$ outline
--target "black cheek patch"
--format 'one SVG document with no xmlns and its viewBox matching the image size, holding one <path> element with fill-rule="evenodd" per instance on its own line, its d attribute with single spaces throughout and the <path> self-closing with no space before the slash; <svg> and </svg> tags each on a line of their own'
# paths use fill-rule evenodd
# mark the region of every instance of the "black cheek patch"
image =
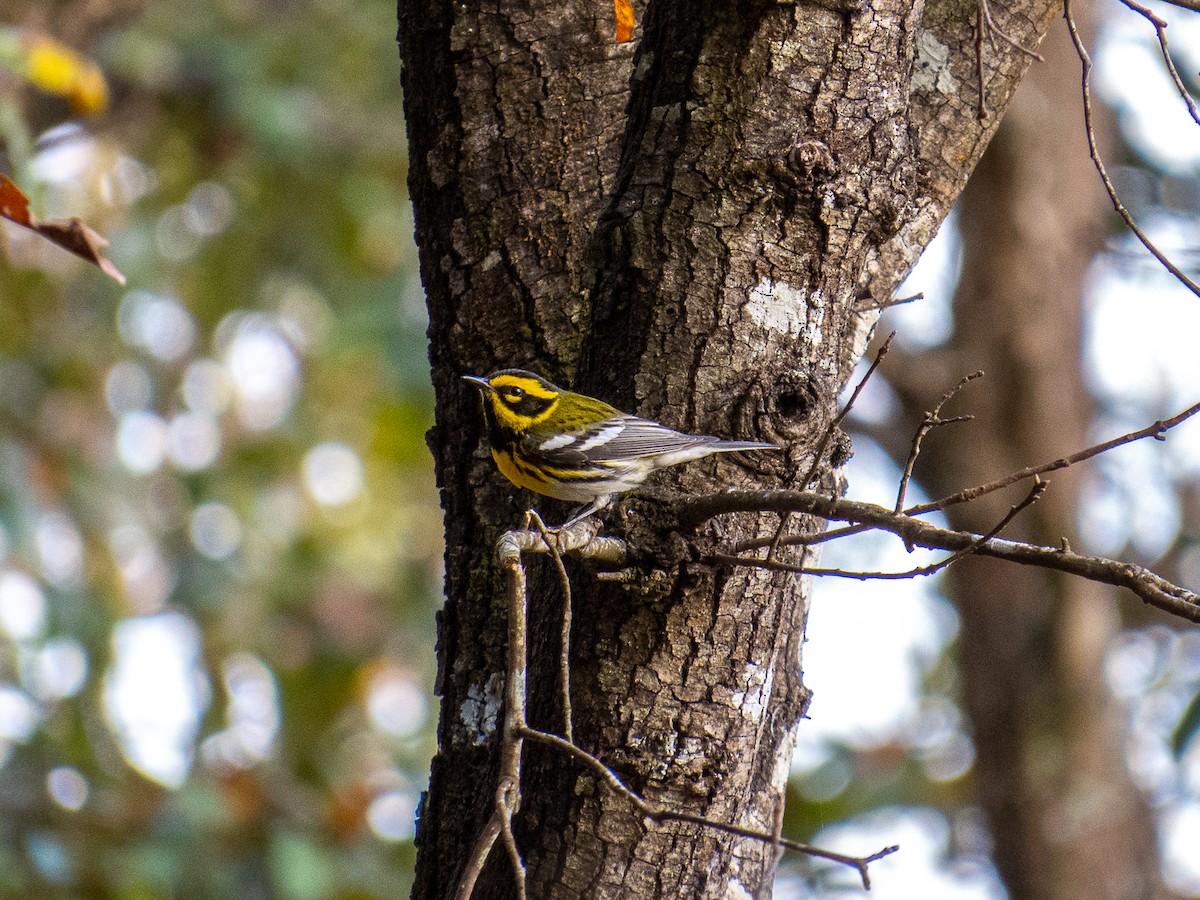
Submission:
<svg viewBox="0 0 1200 900">
<path fill-rule="evenodd" d="M 552 406 L 555 401 L 555 398 L 541 398 L 530 395 L 526 395 L 515 403 L 509 403 L 509 406 L 517 413 L 524 416 L 535 417 L 543 413 Z"/>
</svg>

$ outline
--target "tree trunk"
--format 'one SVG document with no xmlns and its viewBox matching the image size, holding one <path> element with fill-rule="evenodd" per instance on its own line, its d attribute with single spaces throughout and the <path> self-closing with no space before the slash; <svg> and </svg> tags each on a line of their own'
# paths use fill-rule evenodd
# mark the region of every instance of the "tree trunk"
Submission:
<svg viewBox="0 0 1200 900">
<path fill-rule="evenodd" d="M 945 584 L 961 615 L 960 668 L 977 751 L 973 782 L 993 833 L 995 862 L 1012 900 L 1127 900 L 1159 895 L 1153 823 L 1147 803 L 1133 784 L 1123 758 L 1124 728 L 1104 677 L 1104 653 L 1119 624 L 1111 588 L 1029 567 L 1013 568 L 995 560 L 972 559 L 950 569 Z M 1089 158 L 1079 110 L 1079 61 L 1064 30 L 1044 43 L 1045 64 L 1035 67 L 1018 92 L 1002 128 L 967 186 L 960 208 L 964 244 L 963 275 L 953 303 L 955 321 L 950 368 L 963 372 L 985 369 L 988 379 L 956 400 L 955 412 L 972 412 L 976 421 L 926 443 L 919 473 L 928 489 L 940 496 L 1088 445 L 1091 405 L 1081 376 L 1082 300 L 1085 274 L 1104 237 L 1110 207 Z M 1049 492 L 1006 530 L 1005 536 L 1051 545 L 1076 538 L 1076 469 L 1052 475 Z M 1018 497 L 997 494 L 947 510 L 953 527 L 987 533 Z M 924 404 L 943 388 L 926 384 Z M 920 372 L 921 362 L 910 360 L 906 369 Z"/>
<path fill-rule="evenodd" d="M 995 127 L 996 116 L 978 117 L 973 9 L 885 0 L 861 11 L 776 3 L 650 2 L 638 46 L 613 44 L 600 6 L 575 2 L 487 5 L 439 0 L 400 0 L 400 40 L 410 140 L 410 183 L 428 302 L 437 423 L 430 435 L 446 516 L 446 606 L 439 622 L 440 743 L 419 825 L 416 897 L 452 897 L 468 855 L 493 806 L 504 664 L 504 596 L 491 562 L 492 544 L 532 501 L 502 480 L 483 447 L 478 399 L 458 376 L 520 365 L 677 428 L 784 443 L 787 452 L 738 464 L 720 457 L 682 467 L 655 483 L 677 495 L 794 484 L 803 477 L 877 313 L 940 224 Z M 648 797 L 709 818 L 770 831 L 779 812 L 794 736 L 807 703 L 800 666 L 808 587 L 794 577 L 715 566 L 710 551 L 775 529 L 774 517 L 731 517 L 682 534 L 673 530 L 669 504 L 639 501 L 627 523 L 609 522 L 630 541 L 640 579 L 618 587 L 576 570 L 573 687 L 575 739 Z M 528 745 L 517 837 L 534 897 L 727 897 L 756 893 L 769 867 L 770 845 L 685 823 L 647 825 L 626 802 L 561 754 Z M 560 599 L 554 578 L 533 567 L 531 604 L 530 724 L 561 732 L 556 660 Z M 988 110 L 1003 110 L 1027 60 L 1004 45 L 985 58 Z M 1058 7 L 1029 2 L 1011 10 L 1004 24 L 1021 40 L 1035 45 Z M 475 896 L 512 896 L 512 867 L 504 851 L 495 851 Z M 836 490 L 836 472 L 826 461 L 820 483 Z"/>
</svg>

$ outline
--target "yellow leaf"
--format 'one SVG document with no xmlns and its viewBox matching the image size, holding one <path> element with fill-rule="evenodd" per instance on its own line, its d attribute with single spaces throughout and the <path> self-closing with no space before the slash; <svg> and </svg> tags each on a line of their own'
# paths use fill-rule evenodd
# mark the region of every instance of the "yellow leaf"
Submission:
<svg viewBox="0 0 1200 900">
<path fill-rule="evenodd" d="M 108 107 L 108 88 L 102 73 L 95 63 L 66 46 L 43 34 L 31 34 L 23 41 L 24 59 L 24 77 L 43 90 L 65 98 L 78 113 L 99 113 Z"/>
</svg>

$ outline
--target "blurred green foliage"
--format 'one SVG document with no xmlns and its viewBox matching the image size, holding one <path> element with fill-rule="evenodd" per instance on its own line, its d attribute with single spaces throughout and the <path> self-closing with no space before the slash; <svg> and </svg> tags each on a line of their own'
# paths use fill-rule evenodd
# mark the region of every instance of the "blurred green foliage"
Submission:
<svg viewBox="0 0 1200 900">
<path fill-rule="evenodd" d="M 112 102 L 106 114 L 78 120 L 63 103 L 13 76 L 0 81 L 0 166 L 30 195 L 40 216 L 80 216 L 112 241 L 108 254 L 130 280 L 124 289 L 33 235 L 6 226 L 0 293 L 0 895 L 16 897 L 400 897 L 408 892 L 414 811 L 433 747 L 433 610 L 440 597 L 441 523 L 423 434 L 432 419 L 423 310 L 405 182 L 406 165 L 393 3 L 200 1 L 186 4 L 150 3 L 76 49 L 96 62 L 109 80 Z M 27 27 L 18 4 L 0 26 Z"/>
</svg>

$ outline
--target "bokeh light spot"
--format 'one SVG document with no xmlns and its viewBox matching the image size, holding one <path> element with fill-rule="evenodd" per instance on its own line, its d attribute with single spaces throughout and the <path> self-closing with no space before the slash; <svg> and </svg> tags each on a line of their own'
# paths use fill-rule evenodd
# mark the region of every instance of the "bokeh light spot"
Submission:
<svg viewBox="0 0 1200 900">
<path fill-rule="evenodd" d="M 300 368 L 297 356 L 291 345 L 275 326 L 262 316 L 243 316 L 225 353 L 225 362 L 235 390 L 238 416 L 246 428 L 252 431 L 266 431 L 280 424 L 290 411 L 299 391 Z"/>
<path fill-rule="evenodd" d="M 118 328 L 123 339 L 132 346 L 140 347 L 162 361 L 173 361 L 182 358 L 191 348 L 196 337 L 196 326 L 189 312 L 178 300 L 135 289 L 124 296 L 118 309 Z"/>
<path fill-rule="evenodd" d="M 126 155 L 121 155 L 117 160 L 109 176 L 106 180 L 111 201 L 118 204 L 131 205 L 144 196 L 156 185 L 157 179 L 152 170 L 138 160 Z"/>
<path fill-rule="evenodd" d="M 81 535 L 69 517 L 58 511 L 49 511 L 39 517 L 35 535 L 36 545 L 43 575 L 50 584 L 60 588 L 81 587 L 84 563 L 84 543 Z"/>
<path fill-rule="evenodd" d="M 221 448 L 221 432 L 215 419 L 204 413 L 185 412 L 174 417 L 167 427 L 167 448 L 170 456 L 177 466 L 186 471 L 197 471 L 211 466 L 218 456 Z"/>
<path fill-rule="evenodd" d="M 155 781 L 172 788 L 179 787 L 187 776 L 193 758 L 194 742 L 202 714 L 208 706 L 210 691 L 201 660 L 200 632 L 196 624 L 184 614 L 175 611 L 119 621 L 112 634 L 113 660 L 105 678 L 104 705 L 109 725 L 118 738 L 125 757 L 133 768 Z"/>
<path fill-rule="evenodd" d="M 417 798 L 414 793 L 403 791 L 390 791 L 379 794 L 371 803 L 367 812 L 367 821 L 373 833 L 382 840 L 395 842 L 409 840 L 415 835 L 415 820 L 417 804 Z"/>
<path fill-rule="evenodd" d="M 24 572 L 17 570 L 7 570 L 0 574 L 0 626 L 12 639 L 20 641 L 31 640 L 41 636 L 46 626 L 46 603 L 42 591 L 34 579 Z"/>
<path fill-rule="evenodd" d="M 69 766 L 57 766 L 47 774 L 47 790 L 53 800 L 65 809 L 72 811 L 79 811 L 86 804 L 90 791 L 88 782 L 78 770 Z"/>
<path fill-rule="evenodd" d="M 1200 866 L 1197 862 L 1196 848 L 1200 845 L 1200 804 L 1188 803 L 1170 811 L 1166 814 L 1161 836 L 1165 879 L 1168 887 L 1182 895 L 1195 896 L 1200 893 Z"/>
<path fill-rule="evenodd" d="M 32 678 L 32 689 L 39 698 L 45 700 L 56 700 L 75 696 L 83 687 L 87 680 L 88 662 L 85 650 L 78 641 L 70 637 L 56 637 L 47 641 L 34 659 Z"/>
<path fill-rule="evenodd" d="M 146 409 L 153 398 L 153 383 L 150 376 L 142 365 L 132 360 L 120 360 L 109 370 L 105 383 L 106 401 L 111 412 L 118 417 L 126 413 Z"/>
<path fill-rule="evenodd" d="M 200 236 L 212 236 L 225 230 L 233 220 L 235 206 L 232 194 L 226 186 L 211 180 L 199 184 L 191 191 L 184 207 L 184 222 L 191 231 Z"/>
<path fill-rule="evenodd" d="M 148 474 L 161 466 L 167 452 L 167 426 L 164 420 L 155 413 L 144 411 L 134 411 L 122 415 L 119 421 L 116 438 L 118 458 L 134 474 Z"/>
<path fill-rule="evenodd" d="M 218 502 L 207 502 L 196 508 L 192 515 L 190 525 L 190 536 L 193 544 L 202 555 L 214 560 L 226 559 L 236 551 L 242 540 L 242 526 L 235 512 L 226 504 Z"/>
<path fill-rule="evenodd" d="M 0 684 L 0 738 L 20 742 L 29 741 L 41 720 L 41 713 L 36 703 L 23 691 L 9 684 Z"/>
<path fill-rule="evenodd" d="M 320 503 L 327 506 L 339 506 L 350 502 L 361 493 L 364 483 L 364 470 L 361 462 L 354 450 L 344 444 L 336 442 L 325 442 L 314 447 L 304 458 L 303 469 L 305 485 L 313 497 Z"/>
<path fill-rule="evenodd" d="M 167 260 L 181 262 L 190 258 L 199 247 L 202 238 L 190 226 L 187 206 L 181 205 L 174 205 L 165 209 L 158 218 L 155 230 L 155 243 L 159 253 Z"/>
<path fill-rule="evenodd" d="M 141 613 L 155 612 L 160 609 L 174 588 L 175 572 L 150 536 L 141 526 L 131 524 L 120 526 L 111 532 L 109 542 L 111 551 L 120 571 L 122 584 L 132 609 Z"/>
<path fill-rule="evenodd" d="M 79 123 L 69 122 L 46 131 L 38 138 L 38 151 L 30 162 L 30 169 L 37 180 L 54 184 L 61 184 L 78 180 L 82 177 L 94 160 L 98 143 Z"/>
<path fill-rule="evenodd" d="M 231 401 L 232 389 L 225 368 L 215 360 L 205 358 L 194 360 L 189 364 L 184 376 L 181 388 L 185 403 L 193 411 L 218 416 L 227 409 Z"/>
<path fill-rule="evenodd" d="M 426 693 L 409 674 L 395 666 L 382 666 L 371 678 L 367 695 L 367 708 L 372 721 L 379 729 L 398 737 L 409 737 L 420 731 L 428 716 L 428 702 Z"/>
</svg>

